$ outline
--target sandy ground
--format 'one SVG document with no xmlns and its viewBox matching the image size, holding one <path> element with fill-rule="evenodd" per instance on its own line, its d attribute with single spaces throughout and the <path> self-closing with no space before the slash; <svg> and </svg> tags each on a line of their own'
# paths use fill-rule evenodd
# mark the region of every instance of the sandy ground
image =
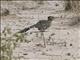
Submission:
<svg viewBox="0 0 80 60">
<path fill-rule="evenodd" d="M 20 60 L 79 60 L 80 56 L 79 49 L 80 51 L 80 40 L 79 42 L 80 38 L 80 23 L 75 25 L 76 26 L 70 26 L 70 24 L 75 21 L 71 21 L 75 19 L 74 18 L 72 19 L 70 18 L 76 16 L 76 14 L 68 12 L 64 12 L 63 9 L 64 11 L 64 3 L 62 2 L 56 1 L 52 2 L 48 1 L 47 3 L 45 0 L 44 5 L 39 5 L 32 2 L 34 4 L 32 7 L 32 4 L 28 4 L 29 5 L 25 8 L 29 8 L 25 10 L 18 10 L 23 8 L 21 8 L 22 4 L 21 6 L 22 3 L 24 5 L 23 6 L 28 3 L 24 2 L 26 4 L 24 4 L 23 3 L 23 2 L 17 2 L 19 1 L 15 2 L 11 5 L 11 3 L 13 2 L 8 2 L 8 5 L 7 2 L 4 6 L 4 3 L 2 4 L 3 8 L 8 8 L 11 12 L 11 14 L 6 16 L 2 16 L 1 21 L 1 30 L 3 30 L 5 26 L 7 26 L 11 28 L 13 32 L 14 33 L 24 28 L 32 25 L 36 23 L 40 20 L 46 20 L 48 16 L 52 16 L 59 17 L 57 18 L 52 22 L 51 27 L 49 27 L 46 31 L 45 33 L 44 31 L 44 35 L 46 42 L 46 48 L 43 47 L 43 39 L 41 39 L 41 37 L 40 33 L 36 28 L 32 28 L 32 29 L 28 31 L 28 33 L 32 32 L 34 33 L 30 34 L 27 34 L 29 35 L 25 37 L 30 41 L 32 42 L 26 43 L 27 42 L 22 43 L 18 43 L 17 46 L 13 52 L 13 60 L 15 60 L 17 57 L 17 60 L 20 58 Z M 31 9 L 30 8 L 34 7 L 37 7 L 37 6 L 40 7 L 35 9 Z M 15 4 L 17 9 L 17 5 L 19 9 L 15 10 L 15 6 Z M 60 5 L 56 7 L 55 5 L 56 3 Z M 35 31 L 37 31 L 37 33 L 33 32 Z M 10 8 L 9 8 L 10 6 L 12 7 Z M 13 6 L 14 6 L 13 9 L 12 6 Z M 27 10 L 29 9 L 30 9 L 31 10 Z M 6 5 L 7 7 L 5 7 Z M 12 9 L 12 12 L 11 10 Z"/>
</svg>

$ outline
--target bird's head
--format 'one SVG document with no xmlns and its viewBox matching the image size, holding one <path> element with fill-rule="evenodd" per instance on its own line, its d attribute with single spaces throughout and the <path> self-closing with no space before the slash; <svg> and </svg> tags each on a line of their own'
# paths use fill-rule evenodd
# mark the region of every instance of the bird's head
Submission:
<svg viewBox="0 0 80 60">
<path fill-rule="evenodd" d="M 55 18 L 53 16 L 48 16 L 48 21 L 51 21 Z"/>
</svg>

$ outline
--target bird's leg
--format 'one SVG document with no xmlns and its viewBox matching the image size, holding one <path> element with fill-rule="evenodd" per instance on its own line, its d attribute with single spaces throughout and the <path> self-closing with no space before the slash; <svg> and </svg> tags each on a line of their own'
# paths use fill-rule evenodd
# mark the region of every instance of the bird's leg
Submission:
<svg viewBox="0 0 80 60">
<path fill-rule="evenodd" d="M 41 37 L 44 43 L 44 47 L 46 47 L 46 43 L 45 39 L 44 34 L 45 33 L 41 32 Z"/>
</svg>

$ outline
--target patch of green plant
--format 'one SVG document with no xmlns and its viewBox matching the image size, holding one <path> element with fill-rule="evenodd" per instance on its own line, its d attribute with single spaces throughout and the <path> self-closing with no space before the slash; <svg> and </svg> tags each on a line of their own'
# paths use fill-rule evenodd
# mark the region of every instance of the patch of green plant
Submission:
<svg viewBox="0 0 80 60">
<path fill-rule="evenodd" d="M 3 31 L 0 33 L 1 41 L 1 48 L 0 46 L 1 54 L 1 60 L 12 60 L 12 55 L 13 51 L 15 48 L 18 42 L 19 43 L 26 42 L 25 34 L 23 33 L 24 34 L 18 33 L 12 34 L 12 32 L 10 28 L 6 27 L 5 27 Z"/>
</svg>

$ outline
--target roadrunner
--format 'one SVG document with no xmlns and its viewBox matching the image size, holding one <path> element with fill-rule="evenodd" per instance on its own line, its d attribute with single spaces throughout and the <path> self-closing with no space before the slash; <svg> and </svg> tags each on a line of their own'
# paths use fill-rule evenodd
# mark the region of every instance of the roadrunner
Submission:
<svg viewBox="0 0 80 60">
<path fill-rule="evenodd" d="M 41 32 L 41 36 L 43 37 L 44 42 L 44 46 L 46 46 L 44 36 L 43 32 L 45 32 L 45 30 L 51 26 L 51 22 L 53 21 L 54 17 L 52 16 L 48 16 L 48 20 L 41 20 L 35 24 L 29 27 L 25 28 L 24 29 L 19 31 L 18 33 L 22 33 L 27 31 L 30 30 L 30 29 L 35 27 L 36 28 Z"/>
</svg>

